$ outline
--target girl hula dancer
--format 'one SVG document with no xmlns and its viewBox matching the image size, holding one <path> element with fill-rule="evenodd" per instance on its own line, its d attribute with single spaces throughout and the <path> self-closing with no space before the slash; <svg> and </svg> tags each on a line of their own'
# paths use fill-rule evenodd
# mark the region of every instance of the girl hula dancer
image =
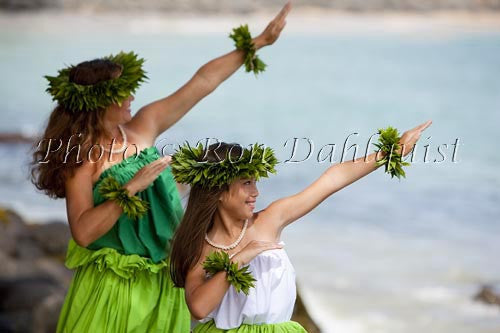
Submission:
<svg viewBox="0 0 500 333">
<path fill-rule="evenodd" d="M 428 121 L 406 132 L 399 138 L 395 129 L 381 130 L 379 152 L 356 160 L 331 166 L 325 173 L 303 191 L 276 201 L 263 210 L 254 213 L 256 199 L 259 194 L 256 183 L 259 178 L 275 172 L 274 167 L 277 162 L 271 149 L 255 145 L 248 150 L 234 144 L 215 144 L 206 149 L 201 146 L 194 148 L 183 146 L 172 157 L 172 171 L 177 181 L 191 185 L 191 191 L 185 215 L 174 237 L 171 255 L 171 276 L 176 286 L 185 288 L 186 301 L 192 316 L 202 323 L 194 328 L 194 333 L 219 332 L 271 333 L 276 332 L 306 332 L 300 324 L 290 321 L 296 296 L 295 272 L 280 242 L 281 233 L 284 228 L 309 212 L 332 194 L 375 170 L 380 164 L 385 164 L 387 171 L 398 177 L 403 176 L 401 157 L 408 154 L 410 150 L 403 147 L 413 147 L 421 134 L 432 122 Z"/>
<path fill-rule="evenodd" d="M 190 320 L 183 290 L 174 288 L 168 272 L 169 243 L 183 213 L 175 183 L 168 165 L 171 157 L 161 158 L 153 145 L 157 137 L 174 124 L 197 103 L 231 75 L 246 61 L 251 65 L 255 62 L 257 49 L 275 42 L 284 26 L 289 4 L 269 24 L 262 34 L 252 40 L 249 34 L 233 33 L 232 38 L 245 41 L 246 45 L 203 65 L 187 83 L 171 95 L 142 107 L 132 118 L 130 108 L 135 90 L 146 77 L 142 68 L 143 60 L 131 52 L 85 62 L 61 70 L 57 77 L 47 77 L 49 85 L 48 91 L 58 103 L 50 117 L 42 140 L 33 156 L 32 176 L 35 186 L 51 197 L 66 199 L 68 219 L 72 236 L 68 246 L 66 266 L 76 270 L 59 318 L 57 332 L 189 332 Z M 252 59 L 244 59 L 249 50 L 253 52 Z M 263 70 L 262 65 L 253 71 Z"/>
</svg>

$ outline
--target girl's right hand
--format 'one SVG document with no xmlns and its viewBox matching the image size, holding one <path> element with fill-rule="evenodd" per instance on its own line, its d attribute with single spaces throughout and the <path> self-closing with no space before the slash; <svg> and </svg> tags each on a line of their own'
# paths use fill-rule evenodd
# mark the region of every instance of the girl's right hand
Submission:
<svg viewBox="0 0 500 333">
<path fill-rule="evenodd" d="M 400 139 L 399 143 L 401 146 L 399 152 L 404 156 L 408 155 L 413 149 L 415 144 L 419 139 L 423 131 L 429 127 L 433 121 L 429 120 L 412 129 L 404 132 Z"/>
<path fill-rule="evenodd" d="M 239 265 L 239 267 L 246 265 L 253 259 L 258 255 L 266 250 L 279 249 L 284 248 L 281 244 L 275 242 L 265 241 L 261 241 L 253 240 L 247 244 L 244 248 L 235 255 L 232 259 L 233 262 L 237 262 Z"/>
<path fill-rule="evenodd" d="M 257 48 L 264 46 L 271 45 L 278 39 L 281 32 L 286 24 L 286 18 L 288 14 L 291 9 L 291 4 L 289 0 L 277 15 L 268 25 L 266 28 L 260 35 L 256 37 L 254 41 Z"/>
<path fill-rule="evenodd" d="M 155 181 L 158 176 L 167 168 L 171 161 L 171 156 L 166 156 L 157 160 L 147 165 L 140 169 L 128 183 L 126 183 L 124 187 L 126 188 L 131 196 L 146 189 L 151 183 Z"/>
</svg>

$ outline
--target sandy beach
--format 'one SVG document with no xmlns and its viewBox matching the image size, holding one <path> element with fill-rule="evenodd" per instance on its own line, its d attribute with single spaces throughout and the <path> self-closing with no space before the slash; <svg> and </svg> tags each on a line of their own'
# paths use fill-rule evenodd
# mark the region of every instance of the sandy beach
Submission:
<svg viewBox="0 0 500 333">
<path fill-rule="evenodd" d="M 38 12 L 0 12 L 0 28 L 15 31 L 19 29 L 29 30 L 34 29 L 41 32 L 54 33 L 62 26 L 70 26 L 73 33 L 96 31 L 104 28 L 109 29 L 110 25 L 127 33 L 152 35 L 161 33 L 202 34 L 210 34 L 227 33 L 236 23 L 245 22 L 256 31 L 262 30 L 275 12 L 261 11 L 246 15 L 224 14 L 174 13 L 163 12 L 155 13 L 141 12 L 137 14 L 128 12 L 116 13 L 87 11 L 69 12 L 53 10 L 46 10 Z M 500 12 L 437 11 L 422 13 L 399 12 L 395 11 L 356 13 L 327 9 L 308 8 L 300 8 L 292 12 L 287 20 L 286 34 L 308 34 L 371 33 L 420 34 L 422 38 L 437 37 L 449 34 L 480 32 L 484 33 L 500 31 Z M 68 32 L 60 31 L 61 35 Z"/>
</svg>

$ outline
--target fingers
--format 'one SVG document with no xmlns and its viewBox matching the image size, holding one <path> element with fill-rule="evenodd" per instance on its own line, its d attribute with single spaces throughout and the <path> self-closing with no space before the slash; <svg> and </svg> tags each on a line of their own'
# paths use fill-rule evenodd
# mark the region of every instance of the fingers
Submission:
<svg viewBox="0 0 500 333">
<path fill-rule="evenodd" d="M 162 156 L 161 160 L 168 165 L 171 163 L 172 157 L 169 155 L 167 155 L 163 157 Z"/>
<path fill-rule="evenodd" d="M 280 11 L 275 18 L 275 20 L 284 20 L 290 11 L 291 9 L 291 1 L 288 1 L 283 7 Z"/>
<path fill-rule="evenodd" d="M 161 172 L 168 167 L 171 161 L 171 156 L 167 156 L 161 158 L 154 162 L 158 162 L 154 167 L 155 171 L 160 172 Z"/>
<path fill-rule="evenodd" d="M 428 121 L 424 123 L 419 126 L 419 129 L 421 132 L 428 128 L 432 123 L 432 120 L 428 120 Z"/>
<path fill-rule="evenodd" d="M 154 161 L 144 167 L 146 174 L 149 173 L 158 174 L 160 173 L 167 168 L 171 161 L 171 156 L 165 156 Z"/>
<path fill-rule="evenodd" d="M 284 21 L 279 25 L 278 30 L 280 32 L 283 30 L 286 25 L 286 20 L 282 20 Z"/>
<path fill-rule="evenodd" d="M 273 242 L 268 242 L 268 243 L 264 245 L 265 249 L 276 249 L 283 248 L 283 246 L 281 244 Z"/>
<path fill-rule="evenodd" d="M 405 132 L 401 138 L 401 142 L 400 142 L 403 146 L 403 155 L 405 155 L 404 150 L 405 146 L 406 146 L 410 147 L 410 151 L 412 148 L 420 138 L 423 131 L 426 129 L 432 124 L 432 120 L 429 120 L 425 122 L 406 132 Z"/>
<path fill-rule="evenodd" d="M 421 124 L 416 126 L 416 127 L 411 130 L 413 131 L 420 131 L 420 132 L 425 130 L 427 128 L 432 124 L 432 120 L 429 120 Z"/>
<path fill-rule="evenodd" d="M 403 141 L 409 142 L 414 139 L 417 140 L 419 139 L 422 132 L 426 129 L 432 124 L 432 120 L 429 120 L 425 122 L 408 131 L 404 133 L 402 139 L 404 136 L 405 140 Z"/>
<path fill-rule="evenodd" d="M 168 166 L 170 163 L 172 158 L 170 158 L 172 157 L 168 155 L 161 158 L 160 158 L 153 162 L 154 163 L 158 162 L 156 163 L 163 166 Z"/>
</svg>

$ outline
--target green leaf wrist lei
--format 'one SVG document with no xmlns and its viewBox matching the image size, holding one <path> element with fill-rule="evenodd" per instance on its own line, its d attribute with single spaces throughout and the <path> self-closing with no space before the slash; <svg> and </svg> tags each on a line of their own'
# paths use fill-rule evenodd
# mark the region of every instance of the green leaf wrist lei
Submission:
<svg viewBox="0 0 500 333">
<path fill-rule="evenodd" d="M 254 283 L 255 279 L 248 270 L 249 266 L 248 265 L 238 269 L 238 262 L 231 262 L 228 253 L 221 251 L 215 251 L 208 255 L 202 265 L 205 271 L 212 276 L 221 271 L 226 271 L 227 275 L 227 281 L 234 287 L 237 292 L 242 292 L 247 296 L 249 293 L 249 289 L 255 287 Z"/>
<path fill-rule="evenodd" d="M 261 72 L 265 71 L 267 65 L 256 55 L 256 48 L 252 40 L 252 38 L 247 25 L 246 24 L 234 29 L 232 33 L 228 36 L 234 40 L 236 49 L 242 50 L 246 52 L 244 61 L 246 72 L 250 72 L 253 71 L 255 75 Z"/>
<path fill-rule="evenodd" d="M 114 201 L 122 208 L 124 213 L 131 219 L 136 220 L 143 216 L 147 212 L 149 208 L 149 203 L 143 200 L 136 196 L 130 196 L 128 190 L 121 186 L 121 185 L 116 179 L 111 176 L 107 176 L 101 183 L 99 187 L 99 192 L 103 198 Z"/>
<path fill-rule="evenodd" d="M 385 172 L 391 175 L 391 178 L 396 177 L 399 179 L 402 177 L 405 178 L 406 174 L 402 167 L 411 165 L 409 164 L 411 163 L 402 161 L 402 156 L 399 151 L 401 147 L 399 143 L 400 137 L 398 132 L 396 128 L 390 127 L 385 128 L 387 129 L 378 129 L 379 138 L 379 142 L 374 144 L 378 149 L 379 152 L 385 153 L 385 156 L 381 159 L 377 161 L 377 166 L 385 165 Z"/>
</svg>

